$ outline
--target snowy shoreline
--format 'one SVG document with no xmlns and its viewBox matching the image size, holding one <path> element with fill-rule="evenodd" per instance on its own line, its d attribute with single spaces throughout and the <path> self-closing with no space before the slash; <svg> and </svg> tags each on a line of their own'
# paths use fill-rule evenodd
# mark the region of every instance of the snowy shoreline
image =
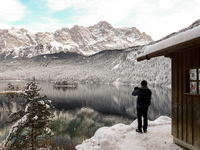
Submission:
<svg viewBox="0 0 200 150">
<path fill-rule="evenodd" d="M 22 93 L 21 89 L 20 91 L 3 91 L 5 90 L 1 91 L 0 90 L 0 94 L 13 94 Z"/>
<path fill-rule="evenodd" d="M 173 137 L 171 134 L 171 118 L 164 116 L 162 116 L 153 121 L 148 121 L 149 127 L 148 126 L 148 131 L 147 133 L 143 133 L 141 134 L 134 131 L 137 127 L 137 119 L 133 121 L 130 125 L 118 124 L 115 125 L 111 127 L 103 127 L 98 129 L 94 135 L 94 136 L 89 139 L 85 140 L 82 144 L 76 146 L 76 150 L 134 150 L 132 149 L 139 150 L 158 150 L 162 149 L 167 150 L 184 150 L 173 142 Z"/>
</svg>

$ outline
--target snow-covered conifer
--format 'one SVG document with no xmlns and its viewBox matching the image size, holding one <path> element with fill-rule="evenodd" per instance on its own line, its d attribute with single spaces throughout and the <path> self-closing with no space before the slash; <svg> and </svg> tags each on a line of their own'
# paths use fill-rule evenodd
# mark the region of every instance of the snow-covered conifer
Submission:
<svg viewBox="0 0 200 150">
<path fill-rule="evenodd" d="M 4 143 L 4 147 L 8 148 L 9 149 L 20 149 L 28 147 L 35 149 L 36 144 L 40 138 L 46 138 L 52 136 L 54 133 L 51 131 L 50 126 L 53 116 L 52 109 L 53 111 L 54 107 L 52 104 L 51 100 L 43 100 L 47 97 L 46 96 L 42 96 L 39 94 L 40 88 L 38 88 L 38 83 L 36 82 L 34 76 L 32 82 L 28 82 L 24 89 L 24 92 L 20 95 L 25 98 L 25 102 L 22 105 L 21 109 L 16 112 L 12 113 L 10 113 L 9 118 L 10 118 L 10 122 L 15 122 L 15 123 L 11 128 L 9 133 Z M 9 144 L 7 143 L 11 141 Z"/>
</svg>

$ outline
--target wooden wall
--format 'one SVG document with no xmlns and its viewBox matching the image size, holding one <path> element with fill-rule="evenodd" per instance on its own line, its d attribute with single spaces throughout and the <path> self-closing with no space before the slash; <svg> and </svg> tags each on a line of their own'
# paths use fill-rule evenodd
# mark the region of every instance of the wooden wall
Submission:
<svg viewBox="0 0 200 150">
<path fill-rule="evenodd" d="M 200 46 L 199 46 L 192 49 L 183 50 L 175 53 L 174 54 L 172 58 L 172 134 L 176 140 L 173 140 L 177 143 L 185 147 L 185 146 L 191 149 L 200 149 L 200 94 L 190 94 L 189 91 L 189 74 L 188 69 L 196 68 L 200 68 Z"/>
</svg>

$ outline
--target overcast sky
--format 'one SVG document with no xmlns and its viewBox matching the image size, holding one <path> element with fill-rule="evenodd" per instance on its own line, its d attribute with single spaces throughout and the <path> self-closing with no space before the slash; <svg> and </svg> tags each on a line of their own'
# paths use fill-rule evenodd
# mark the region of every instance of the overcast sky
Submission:
<svg viewBox="0 0 200 150">
<path fill-rule="evenodd" d="M 106 21 L 116 28 L 119 27 L 135 27 L 141 31 L 139 32 L 145 32 L 146 34 L 151 35 L 154 40 L 157 40 L 171 33 L 179 30 L 188 26 L 200 18 L 200 0 L 0 0 L 0 29 L 9 29 L 14 26 L 20 28 L 24 28 L 34 33 L 39 32 L 51 31 L 55 31 L 64 27 L 70 28 L 76 25 L 87 27 L 96 24 L 101 21 Z"/>
</svg>

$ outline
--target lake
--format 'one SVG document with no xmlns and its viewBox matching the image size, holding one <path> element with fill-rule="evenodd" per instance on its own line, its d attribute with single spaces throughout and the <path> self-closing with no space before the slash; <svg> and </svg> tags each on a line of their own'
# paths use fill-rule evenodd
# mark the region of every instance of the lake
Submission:
<svg viewBox="0 0 200 150">
<path fill-rule="evenodd" d="M 61 147 L 69 144 L 74 145 L 81 144 L 83 140 L 91 137 L 97 129 L 103 126 L 111 126 L 118 123 L 130 124 L 130 123 L 137 118 L 136 105 L 136 98 L 131 95 L 133 90 L 135 86 L 131 85 L 113 85 L 91 84 L 79 84 L 77 89 L 63 88 L 54 88 L 53 83 L 49 82 L 40 82 L 39 86 L 43 89 L 39 93 L 47 95 L 47 99 L 51 99 L 55 106 L 55 110 L 54 114 L 55 116 L 53 128 L 54 132 L 56 136 L 56 144 Z M 162 115 L 171 116 L 171 89 L 166 88 L 154 87 L 149 87 L 152 92 L 152 103 L 149 108 L 148 115 L 149 120 L 154 120 Z M 15 111 L 20 108 L 19 103 L 24 101 L 20 98 L 15 96 L 8 97 L 4 95 L 0 95 L 0 141 L 4 140 L 10 129 L 11 125 L 6 125 L 5 123 L 8 119 L 8 111 Z M 24 81 L 0 81 L 0 91 L 6 88 L 8 83 L 11 82 L 12 84 L 21 88 L 25 86 L 26 82 Z"/>
</svg>

